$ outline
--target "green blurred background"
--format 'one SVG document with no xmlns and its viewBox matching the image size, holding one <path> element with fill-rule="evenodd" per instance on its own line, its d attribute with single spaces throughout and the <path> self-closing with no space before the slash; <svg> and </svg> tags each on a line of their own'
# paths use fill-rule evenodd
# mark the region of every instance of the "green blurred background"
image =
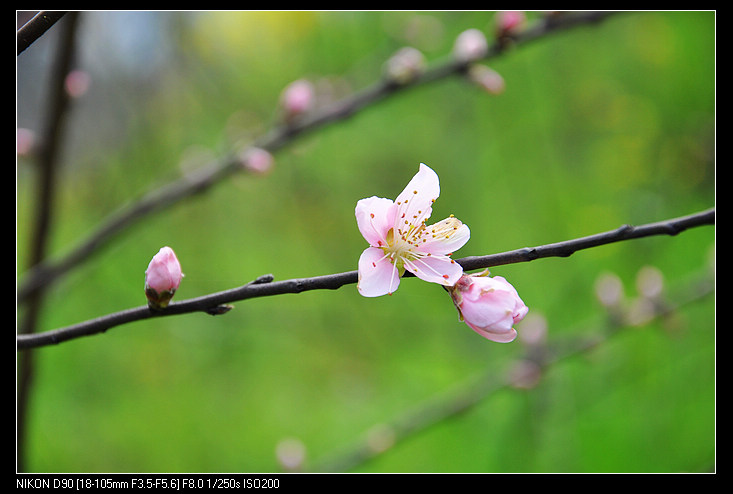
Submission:
<svg viewBox="0 0 733 494">
<path fill-rule="evenodd" d="M 373 195 L 395 198 L 423 161 L 439 173 L 442 191 L 433 211 L 437 220 L 452 213 L 471 227 L 472 239 L 454 257 L 487 254 L 566 240 L 632 224 L 653 222 L 697 212 L 715 205 L 715 12 L 710 12 L 618 13 L 600 24 L 577 28 L 512 50 L 488 63 L 505 78 L 506 92 L 493 97 L 457 76 L 401 93 L 348 119 L 298 139 L 277 154 L 269 175 L 236 175 L 207 192 L 135 225 L 49 290 L 39 330 L 53 329 L 144 304 L 144 269 L 161 246 L 173 246 L 186 273 L 175 301 L 236 287 L 269 272 L 278 280 L 353 270 L 365 245 L 352 214 L 357 200 Z M 486 374 L 500 380 L 525 351 L 522 333 L 511 345 L 486 341 L 460 321 L 448 295 L 440 288 L 411 278 L 392 297 L 361 298 L 354 287 L 241 301 L 225 317 L 196 314 L 142 321 L 36 352 L 37 371 L 30 404 L 27 469 L 34 472 L 279 472 L 278 445 L 296 442 L 306 453 L 302 469 L 317 468 L 363 441 L 371 431 Z M 78 66 L 92 77 L 88 93 L 73 102 L 59 176 L 51 249 L 54 256 L 65 253 L 119 207 L 218 154 L 235 140 L 262 135 L 276 120 L 279 93 L 291 81 L 304 77 L 337 97 L 373 84 L 379 78 L 384 61 L 403 45 L 418 47 L 431 65 L 447 59 L 457 34 L 471 27 L 492 35 L 494 12 L 84 12 L 81 19 Z M 715 470 L 715 301 L 711 296 L 676 312 L 673 318 L 623 332 L 583 356 L 553 364 L 534 387 L 490 393 L 466 413 L 421 430 L 371 460 L 348 467 L 353 472 L 703 472 Z M 563 344 L 601 333 L 608 318 L 593 292 L 599 276 L 613 272 L 622 281 L 629 306 L 637 295 L 636 274 L 647 265 L 659 269 L 670 294 L 711 271 L 716 229 L 708 225 L 671 237 L 653 237 L 586 250 L 569 257 L 492 268 L 515 285 L 534 317 L 546 320 L 548 344 Z M 18 57 L 17 124 L 40 132 L 55 37 L 54 30 Z M 17 279 L 27 267 L 35 174 L 32 159 L 17 159 Z"/>
</svg>

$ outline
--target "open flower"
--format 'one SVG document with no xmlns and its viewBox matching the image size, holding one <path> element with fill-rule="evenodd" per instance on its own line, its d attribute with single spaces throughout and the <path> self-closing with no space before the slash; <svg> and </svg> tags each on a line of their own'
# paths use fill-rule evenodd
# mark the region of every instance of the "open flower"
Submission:
<svg viewBox="0 0 733 494">
<path fill-rule="evenodd" d="M 428 282 L 438 283 L 448 287 L 454 285 L 463 273 L 461 266 L 451 259 L 450 254 L 465 244 L 470 238 L 469 228 L 452 216 L 429 226 L 425 224 L 432 212 L 432 205 L 440 193 L 438 176 L 431 168 L 421 163 L 418 172 L 394 201 L 374 196 L 358 201 L 355 211 L 358 228 L 370 246 L 363 251 L 358 264 L 358 290 L 363 296 L 374 297 L 393 293 L 398 287 L 405 270 Z"/>
<path fill-rule="evenodd" d="M 158 253 L 151 260 L 145 274 L 145 292 L 150 307 L 154 309 L 161 309 L 167 307 L 169 303 L 179 286 L 183 275 L 181 271 L 181 266 L 174 252 L 171 248 L 166 246 L 160 249 Z"/>
<path fill-rule="evenodd" d="M 528 312 L 528 308 L 519 296 L 515 288 L 501 276 L 489 277 L 487 271 L 473 275 L 463 275 L 456 284 L 448 289 L 463 321 L 476 332 L 487 339 L 497 342 L 512 342 L 518 334 L 512 326 L 521 321 Z"/>
</svg>

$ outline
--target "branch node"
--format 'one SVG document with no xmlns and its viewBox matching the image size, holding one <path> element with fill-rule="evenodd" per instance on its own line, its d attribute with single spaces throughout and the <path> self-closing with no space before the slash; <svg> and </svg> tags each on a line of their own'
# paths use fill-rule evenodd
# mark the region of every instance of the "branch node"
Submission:
<svg viewBox="0 0 733 494">
<path fill-rule="evenodd" d="M 225 314 L 234 308 L 234 306 L 229 304 L 220 305 L 208 308 L 204 311 L 208 314 L 213 316 Z"/>
<path fill-rule="evenodd" d="M 250 283 L 253 284 L 261 284 L 270 283 L 274 280 L 274 276 L 271 274 L 266 274 L 258 277 Z"/>
<path fill-rule="evenodd" d="M 619 236 L 624 236 L 634 230 L 633 226 L 629 224 L 624 224 L 617 229 L 616 232 Z"/>
</svg>

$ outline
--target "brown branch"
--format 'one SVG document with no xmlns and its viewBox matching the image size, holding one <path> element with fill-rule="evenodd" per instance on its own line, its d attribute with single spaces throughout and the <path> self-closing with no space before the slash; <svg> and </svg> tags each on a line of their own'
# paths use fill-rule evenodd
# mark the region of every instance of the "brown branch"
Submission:
<svg viewBox="0 0 733 494">
<path fill-rule="evenodd" d="M 354 284 L 359 280 L 357 270 L 308 278 L 295 279 L 273 282 L 270 275 L 264 276 L 244 286 L 192 299 L 172 303 L 163 311 L 152 311 L 147 306 L 131 309 L 101 317 L 71 326 L 32 335 L 17 335 L 17 349 L 21 350 L 54 344 L 84 336 L 101 333 L 113 327 L 138 320 L 196 312 L 219 314 L 227 311 L 227 304 L 252 298 L 285 294 L 294 294 L 317 289 L 337 289 L 345 285 Z M 585 237 L 537 247 L 520 249 L 492 255 L 465 258 L 456 260 L 467 271 L 514 263 L 526 262 L 541 258 L 554 257 L 566 257 L 577 251 L 621 241 L 657 235 L 675 235 L 687 229 L 699 226 L 715 224 L 715 210 L 711 209 L 694 214 L 660 222 L 637 226 L 626 225 L 614 230 Z"/>
</svg>

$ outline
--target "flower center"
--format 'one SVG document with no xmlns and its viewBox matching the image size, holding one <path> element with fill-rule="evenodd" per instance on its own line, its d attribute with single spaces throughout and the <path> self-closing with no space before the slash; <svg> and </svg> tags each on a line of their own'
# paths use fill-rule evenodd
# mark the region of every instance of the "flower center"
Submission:
<svg viewBox="0 0 733 494">
<path fill-rule="evenodd" d="M 388 245 L 382 248 L 388 258 L 389 257 L 392 263 L 398 262 L 398 267 L 401 267 L 403 260 L 414 260 L 419 256 L 413 250 L 418 244 L 421 233 L 424 229 L 424 225 L 417 227 L 411 225 L 405 230 L 399 228 L 395 234 L 395 228 L 389 229 L 386 240 Z"/>
</svg>

